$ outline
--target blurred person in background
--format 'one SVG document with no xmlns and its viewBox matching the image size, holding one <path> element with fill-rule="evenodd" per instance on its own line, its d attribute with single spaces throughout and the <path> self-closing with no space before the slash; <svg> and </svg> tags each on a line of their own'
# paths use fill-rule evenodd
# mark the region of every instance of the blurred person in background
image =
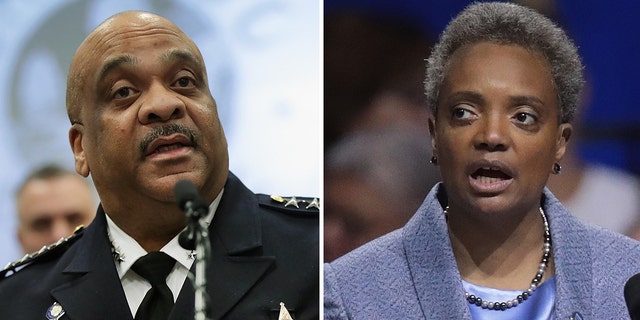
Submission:
<svg viewBox="0 0 640 320">
<path fill-rule="evenodd" d="M 16 197 L 16 205 L 18 217 L 17 236 L 24 253 L 31 253 L 40 249 L 44 246 L 52 244 L 64 237 L 71 235 L 76 228 L 81 225 L 88 226 L 95 216 L 97 206 L 92 186 L 84 179 L 75 173 L 53 164 L 49 164 L 30 173 L 19 188 Z"/>
<path fill-rule="evenodd" d="M 429 112 L 425 104 L 421 83 L 423 75 L 422 66 L 433 41 L 429 32 L 414 22 L 407 19 L 400 15 L 391 15 L 378 11 L 370 11 L 343 6 L 336 1 L 327 4 L 324 21 L 324 118 L 325 150 L 351 132 L 358 130 L 374 130 L 391 126 L 403 126 L 428 135 L 427 121 Z"/>
<path fill-rule="evenodd" d="M 331 261 L 342 255 L 371 240 L 403 226 L 423 201 L 429 190 L 439 179 L 439 172 L 428 163 L 432 151 L 424 135 L 402 128 L 384 130 L 360 131 L 342 139 L 325 154 L 324 244 L 324 261 Z"/>
<path fill-rule="evenodd" d="M 325 120 L 324 205 L 324 261 L 330 261 L 373 239 L 403 226 L 418 207 L 431 187 L 438 181 L 439 171 L 428 163 L 432 148 L 428 142 L 428 118 L 430 113 L 424 101 L 422 82 L 424 61 L 433 42 L 431 34 L 419 23 L 400 14 L 391 14 L 380 9 L 368 10 L 369 3 L 331 1 L 326 4 L 324 24 L 325 48 Z M 408 12 L 418 8 L 404 2 L 401 11 Z"/>
</svg>

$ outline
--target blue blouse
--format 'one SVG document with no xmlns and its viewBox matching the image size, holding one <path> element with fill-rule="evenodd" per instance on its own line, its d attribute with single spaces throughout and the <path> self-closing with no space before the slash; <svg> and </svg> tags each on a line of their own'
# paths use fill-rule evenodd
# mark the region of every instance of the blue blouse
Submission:
<svg viewBox="0 0 640 320">
<path fill-rule="evenodd" d="M 489 319 L 494 320 L 524 319 L 539 320 L 545 320 L 554 319 L 553 313 L 554 309 L 556 285 L 554 275 L 538 287 L 530 297 L 515 307 L 502 311 L 484 309 L 475 305 L 468 304 L 473 320 L 485 320 Z M 481 298 L 486 301 L 509 301 L 522 294 L 522 290 L 502 290 L 475 285 L 467 282 L 463 280 L 463 288 L 469 293 Z"/>
</svg>

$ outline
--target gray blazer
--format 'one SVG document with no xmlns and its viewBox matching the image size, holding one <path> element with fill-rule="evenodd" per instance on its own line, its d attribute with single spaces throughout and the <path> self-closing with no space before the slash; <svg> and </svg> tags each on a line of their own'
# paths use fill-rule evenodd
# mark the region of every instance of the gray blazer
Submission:
<svg viewBox="0 0 640 320">
<path fill-rule="evenodd" d="M 438 199 L 444 189 L 440 183 L 433 188 L 417 212 L 404 227 L 375 240 L 324 266 L 324 319 L 471 319 L 455 259 L 452 250 L 442 206 Z M 576 311 L 585 319 L 629 319 L 623 295 L 624 285 L 631 276 L 640 272 L 640 242 L 601 228 L 587 225 L 574 218 L 546 188 L 543 195 L 543 207 L 548 216 L 553 244 L 556 284 L 555 319 L 569 319 Z M 613 208 L 602 208 L 602 214 L 606 214 Z"/>
</svg>

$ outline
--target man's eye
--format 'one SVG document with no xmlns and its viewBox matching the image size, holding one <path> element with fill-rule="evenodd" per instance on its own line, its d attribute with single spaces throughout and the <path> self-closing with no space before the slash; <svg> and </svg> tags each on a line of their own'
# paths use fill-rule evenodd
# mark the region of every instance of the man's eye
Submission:
<svg viewBox="0 0 640 320">
<path fill-rule="evenodd" d="M 114 95 L 114 98 L 119 99 L 126 98 L 131 95 L 132 91 L 131 89 L 127 87 L 124 87 L 117 90 Z"/>
<path fill-rule="evenodd" d="M 37 219 L 31 223 L 31 229 L 37 232 L 46 232 L 50 229 L 51 225 L 51 221 L 48 219 Z"/>
<path fill-rule="evenodd" d="M 193 81 L 188 77 L 183 77 L 179 79 L 178 79 L 176 83 L 178 87 L 187 87 L 193 84 Z"/>
</svg>

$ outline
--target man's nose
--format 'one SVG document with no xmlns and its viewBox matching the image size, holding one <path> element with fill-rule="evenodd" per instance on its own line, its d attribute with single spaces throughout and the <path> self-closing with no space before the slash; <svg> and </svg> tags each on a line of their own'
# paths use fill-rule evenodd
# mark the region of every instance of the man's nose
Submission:
<svg viewBox="0 0 640 320">
<path fill-rule="evenodd" d="M 139 111 L 139 119 L 140 123 L 145 124 L 156 122 L 165 122 L 171 119 L 179 118 L 185 115 L 186 107 L 184 101 L 180 98 L 179 94 L 159 83 L 154 83 L 146 93 Z"/>
</svg>

